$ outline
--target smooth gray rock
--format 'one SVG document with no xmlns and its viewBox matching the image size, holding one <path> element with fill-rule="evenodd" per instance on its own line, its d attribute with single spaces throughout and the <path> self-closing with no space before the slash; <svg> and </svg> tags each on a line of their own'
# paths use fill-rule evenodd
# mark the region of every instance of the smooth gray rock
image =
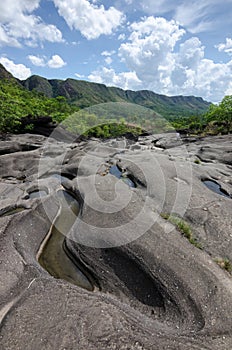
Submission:
<svg viewBox="0 0 232 350">
<path fill-rule="evenodd" d="M 232 259 L 232 199 L 228 196 L 232 193 L 231 166 L 232 135 L 195 139 L 179 139 L 176 134 L 146 136 L 133 143 L 123 139 L 105 141 L 93 140 L 69 143 L 30 134 L 13 136 L 0 142 L 0 245 L 1 257 L 0 318 L 1 322 L 0 337 L 1 348 L 5 350 L 58 349 L 81 349 L 188 350 L 198 349 L 227 350 L 232 349 L 232 278 L 229 272 L 220 268 L 215 259 Z M 93 292 L 53 277 L 39 265 L 38 256 L 42 243 L 59 214 L 60 204 L 56 192 L 63 188 L 79 202 L 80 214 L 69 232 L 65 232 L 64 241 L 65 249 L 72 262 L 76 262 L 94 285 Z M 194 236 L 202 246 L 202 250 L 197 248 L 160 214 L 175 212 L 188 223 Z M 110 174 L 110 167 L 116 164 L 137 186 L 131 189 L 125 181 Z M 227 194 L 228 198 L 216 193 L 207 188 L 204 183 L 206 179 L 216 181 Z M 30 192 L 43 190 L 48 194 L 40 198 L 30 198 Z"/>
</svg>

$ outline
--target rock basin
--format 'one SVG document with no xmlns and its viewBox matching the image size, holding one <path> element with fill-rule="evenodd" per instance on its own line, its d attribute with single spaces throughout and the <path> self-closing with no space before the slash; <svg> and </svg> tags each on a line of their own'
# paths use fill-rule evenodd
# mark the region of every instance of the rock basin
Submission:
<svg viewBox="0 0 232 350">
<path fill-rule="evenodd" d="M 79 212 L 79 204 L 75 198 L 65 191 L 59 190 L 57 193 L 60 203 L 60 209 L 56 218 L 39 250 L 37 257 L 41 266 L 56 278 L 62 279 L 79 286 L 88 290 L 93 290 L 93 286 L 89 280 L 80 269 L 77 262 L 75 264 L 68 256 L 65 251 L 64 246 L 65 238 L 74 222 Z"/>
</svg>

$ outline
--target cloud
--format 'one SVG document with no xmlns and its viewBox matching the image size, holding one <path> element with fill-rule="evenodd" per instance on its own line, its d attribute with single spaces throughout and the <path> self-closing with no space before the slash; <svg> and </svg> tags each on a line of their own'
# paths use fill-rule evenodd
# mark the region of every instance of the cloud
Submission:
<svg viewBox="0 0 232 350">
<path fill-rule="evenodd" d="M 13 46 L 18 47 L 24 44 L 31 46 L 36 46 L 38 42 L 48 41 L 51 42 L 62 42 L 63 40 L 61 31 L 54 25 L 44 23 L 39 16 L 33 15 L 33 11 L 35 11 L 39 6 L 40 0 L 30 0 L 32 1 L 24 0 L 5 0 L 0 2 L 0 46 Z"/>
<path fill-rule="evenodd" d="M 5 57 L 0 57 L 0 63 L 15 77 L 21 80 L 24 80 L 31 76 L 31 69 L 22 64 L 16 64 L 11 60 Z"/>
<path fill-rule="evenodd" d="M 215 63 L 213 60 L 205 58 L 204 48 L 199 40 L 197 45 L 197 40 L 189 39 L 183 45 L 180 49 L 180 51 L 176 56 L 175 66 L 171 73 L 170 78 L 171 83 L 168 90 L 173 94 L 196 95 L 201 96 L 210 101 L 217 102 L 221 100 L 226 93 L 226 90 L 230 83 L 231 79 L 230 79 L 232 72 L 232 61 L 225 63 Z M 195 43 L 192 47 L 190 51 L 191 44 Z"/>
<path fill-rule="evenodd" d="M 125 33 L 121 33 L 118 37 L 119 42 L 120 41 L 124 41 L 126 38 L 126 37 Z"/>
<path fill-rule="evenodd" d="M 62 58 L 58 55 L 54 55 L 50 58 L 52 59 L 47 60 L 46 56 L 38 57 L 40 56 L 29 55 L 28 58 L 31 62 L 33 65 L 43 67 L 48 66 L 46 67 L 53 68 L 60 68 L 66 65 L 66 61 L 65 63 Z"/>
<path fill-rule="evenodd" d="M 29 55 L 27 56 L 29 60 L 30 60 L 33 65 L 43 67 L 46 65 L 45 58 L 46 57 L 40 57 L 32 55 Z"/>
<path fill-rule="evenodd" d="M 111 57 L 110 58 L 109 56 L 105 58 L 105 60 L 106 64 L 110 65 L 113 61 Z"/>
<path fill-rule="evenodd" d="M 167 14 L 180 23 L 187 30 L 192 33 L 196 33 L 203 32 L 209 30 L 215 30 L 216 27 L 221 27 L 221 23 L 231 25 L 231 16 L 225 17 L 225 13 L 231 13 L 232 9 L 232 4 L 231 0 L 224 0 L 223 3 L 216 0 L 192 0 L 191 2 L 184 0 L 161 0 L 157 1 L 151 0 L 143 0 L 142 2 L 134 0 L 133 5 L 143 11 L 149 15 L 163 15 Z"/>
<path fill-rule="evenodd" d="M 81 74 L 75 73 L 75 76 L 79 79 L 84 79 L 85 77 L 85 76 Z"/>
<path fill-rule="evenodd" d="M 7 46 L 20 47 L 20 45 L 18 41 L 14 38 L 9 36 L 6 32 L 1 26 L 0 24 L 0 46 Z"/>
<path fill-rule="evenodd" d="M 125 89 L 146 89 L 154 91 L 158 93 L 170 95 L 192 95 L 201 96 L 210 101 L 217 102 L 221 100 L 228 91 L 231 91 L 232 60 L 224 63 L 217 63 L 205 56 L 205 49 L 198 37 L 194 36 L 184 41 L 184 31 L 174 20 L 168 21 L 163 18 L 155 18 L 151 16 L 140 21 L 132 23 L 129 28 L 131 32 L 127 41 L 121 44 L 117 53 L 126 67 L 125 72 L 116 73 L 113 69 L 101 67 L 90 74 L 89 79 L 109 85 L 115 85 Z M 230 41 L 227 40 L 225 46 L 219 46 L 224 50 L 230 50 Z"/>
<path fill-rule="evenodd" d="M 103 5 L 98 6 L 93 4 L 86 0 L 53 0 L 55 5 L 58 9 L 59 15 L 63 17 L 70 28 L 73 29 L 79 30 L 83 36 L 89 40 L 98 38 L 102 34 L 108 35 L 112 33 L 123 21 L 124 17 L 123 13 L 119 11 L 115 8 L 110 6 L 107 11 Z"/>
<path fill-rule="evenodd" d="M 190 68 L 193 69 L 197 69 L 201 61 L 204 57 L 204 47 L 201 42 L 198 37 L 192 37 L 184 42 L 184 43 L 180 44 L 180 47 L 179 52 L 176 58 L 176 62 L 186 69 Z"/>
<path fill-rule="evenodd" d="M 110 51 L 104 51 L 100 54 L 103 56 L 111 56 L 117 52 L 114 50 Z"/>
<path fill-rule="evenodd" d="M 62 58 L 58 55 L 53 55 L 51 59 L 49 60 L 47 64 L 49 68 L 60 68 L 66 65 L 66 61 L 65 63 Z"/>
<path fill-rule="evenodd" d="M 107 65 L 110 65 L 113 61 L 111 57 L 111 56 L 115 54 L 117 52 L 114 50 L 110 51 L 104 51 L 100 54 L 103 56 L 105 56 L 105 61 Z"/>
<path fill-rule="evenodd" d="M 172 10 L 177 6 L 178 6 L 178 1 L 164 0 L 155 1 L 151 0 L 143 0 L 143 1 L 139 3 L 139 4 L 144 12 L 151 14 L 162 14 L 168 12 Z M 134 4 L 136 1 L 134 0 Z"/>
<path fill-rule="evenodd" d="M 230 38 L 226 38 L 226 43 L 221 43 L 215 46 L 218 50 L 220 52 L 224 52 L 229 54 L 232 55 L 232 39 Z"/>
<path fill-rule="evenodd" d="M 131 31 L 132 31 L 127 42 L 121 44 L 119 51 L 119 55 L 130 71 L 135 71 L 139 80 L 144 81 L 149 85 L 150 82 L 153 86 L 156 80 L 158 85 L 161 80 L 165 80 L 165 70 L 171 70 L 174 63 L 172 55 L 171 54 L 176 44 L 186 32 L 177 25 L 174 21 L 168 21 L 162 18 L 147 17 L 143 21 L 132 23 L 130 27 Z"/>
<path fill-rule="evenodd" d="M 120 87 L 124 89 L 138 89 L 141 85 L 141 83 L 137 76 L 135 72 L 124 72 L 117 74 L 116 73 L 112 68 L 101 67 L 101 68 L 97 70 L 92 72 L 88 77 L 89 81 L 94 81 L 98 83 L 103 83 L 107 85 L 111 85 Z"/>
<path fill-rule="evenodd" d="M 229 82 L 229 85 L 225 93 L 225 95 L 232 95 L 232 82 Z"/>
<path fill-rule="evenodd" d="M 181 2 L 177 8 L 176 7 L 174 18 L 183 26 L 187 29 L 192 33 L 197 33 L 206 31 L 211 29 L 216 19 L 211 18 L 210 14 L 212 13 L 212 9 L 214 10 L 213 2 L 216 2 L 213 0 L 193 0 L 190 7 L 189 2 Z"/>
</svg>

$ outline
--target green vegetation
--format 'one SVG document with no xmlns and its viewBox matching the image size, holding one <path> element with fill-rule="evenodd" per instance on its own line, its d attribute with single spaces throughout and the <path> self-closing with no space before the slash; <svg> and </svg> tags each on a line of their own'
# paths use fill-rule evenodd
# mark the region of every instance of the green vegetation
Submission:
<svg viewBox="0 0 232 350">
<path fill-rule="evenodd" d="M 10 132 L 31 131 L 33 127 L 33 121 L 40 117 L 50 117 L 57 122 L 63 121 L 69 116 L 75 114 L 65 125 L 71 131 L 79 134 L 94 135 L 98 137 L 104 137 L 117 136 L 127 132 L 139 134 L 144 130 L 154 133 L 166 132 L 174 129 L 185 132 L 191 135 L 203 135 L 225 134 L 232 131 L 232 96 L 225 96 L 219 105 L 214 105 L 194 96 L 178 96 L 170 97 L 156 94 L 150 91 L 131 91 L 89 82 L 70 79 L 64 80 L 50 80 L 37 76 L 33 76 L 24 81 L 16 80 L 0 63 L 0 132 Z M 22 123 L 22 118 L 28 117 L 28 124 Z M 85 112 L 74 114 L 81 108 L 85 108 Z"/>
<path fill-rule="evenodd" d="M 131 125 L 125 122 L 125 119 L 121 118 L 118 121 L 116 118 L 108 119 L 101 117 L 96 116 L 96 114 L 90 113 L 86 110 L 81 110 L 73 114 L 68 118 L 63 121 L 62 125 L 70 132 L 74 134 L 81 135 L 88 137 L 108 138 L 113 137 L 124 135 L 127 133 L 130 133 L 134 135 L 140 135 L 143 133 L 143 129 L 137 125 Z"/>
<path fill-rule="evenodd" d="M 104 117 L 106 120 L 114 118 L 117 121 L 122 119 L 129 124 L 138 125 L 145 130 L 152 133 L 160 133 L 168 131 L 175 130 L 174 129 L 167 119 L 166 119 L 159 114 L 155 112 L 151 109 L 132 103 L 125 102 L 121 102 L 113 103 L 109 102 L 109 103 L 97 105 L 92 107 L 88 108 L 88 110 L 92 111 L 99 117 Z"/>
<path fill-rule="evenodd" d="M 151 110 L 134 104 L 118 102 L 116 103 L 107 103 L 94 106 L 78 111 L 72 115 L 63 122 L 63 125 L 71 132 L 79 134 L 83 134 L 93 127 L 97 127 L 100 125 L 105 125 L 105 129 L 107 129 L 105 124 L 109 124 L 109 125 L 117 123 L 118 128 L 124 129 L 124 133 L 133 131 L 136 134 L 141 134 L 142 131 L 147 131 L 153 133 L 158 133 L 173 130 L 173 128 L 167 120 Z M 111 126 L 111 130 L 110 135 L 116 135 Z M 119 133 L 122 134 L 122 129 Z"/>
<path fill-rule="evenodd" d="M 42 116 L 50 116 L 55 122 L 63 122 L 63 124 L 70 132 L 83 135 L 87 137 L 93 136 L 102 138 L 115 137 L 131 132 L 135 135 L 139 135 L 147 128 L 151 130 L 155 128 L 157 132 L 161 131 L 170 130 L 170 126 L 167 121 L 156 114 L 154 112 L 133 104 L 123 103 L 104 104 L 97 108 L 91 113 L 91 109 L 87 109 L 77 112 L 78 108 L 69 104 L 64 96 L 58 96 L 54 98 L 45 97 L 41 92 L 34 91 L 29 91 L 23 87 L 14 79 L 0 79 L 0 132 L 8 132 L 29 131 L 33 131 L 33 121 Z M 29 124 L 26 124 L 22 131 L 23 118 L 29 118 Z"/>
<path fill-rule="evenodd" d="M 188 117 L 174 118 L 171 124 L 178 130 L 186 130 L 190 134 L 199 134 L 203 136 L 207 135 L 226 134 L 232 132 L 232 96 L 225 96 L 221 102 L 217 105 L 211 104 L 205 114 Z"/>
<path fill-rule="evenodd" d="M 114 123 L 110 123 L 99 125 L 90 129 L 86 131 L 83 135 L 87 137 L 94 137 L 105 138 L 116 137 L 124 135 L 128 133 L 130 133 L 134 135 L 134 136 L 139 135 L 141 135 L 143 131 L 140 127 L 132 126 L 123 122 L 116 122 Z"/>
<path fill-rule="evenodd" d="M 197 240 L 193 235 L 190 227 L 188 223 L 174 214 L 162 213 L 160 214 L 163 219 L 167 220 L 171 223 L 176 226 L 177 229 L 181 232 L 183 236 L 187 238 L 191 244 L 200 249 L 203 249 L 202 245 Z"/>
<path fill-rule="evenodd" d="M 180 117 L 177 116 L 172 119 L 172 123 L 173 127 L 177 130 L 185 130 L 193 134 L 197 134 L 203 131 L 206 125 L 205 115 L 203 114 L 201 115 L 196 115 Z"/>
<path fill-rule="evenodd" d="M 67 103 L 66 99 L 62 95 L 55 98 L 48 98 L 41 94 L 35 91 L 30 92 L 24 88 L 14 79 L 0 79 L 0 132 L 16 132 L 20 129 L 22 118 L 29 116 L 35 119 L 40 116 L 51 116 L 55 121 L 60 122 L 77 109 Z M 27 130 L 32 130 L 33 124 L 25 126 Z"/>
<path fill-rule="evenodd" d="M 42 92 L 48 97 L 64 96 L 68 102 L 82 109 L 98 104 L 102 104 L 112 102 L 124 102 L 133 104 L 147 108 L 161 115 L 171 122 L 173 118 L 179 117 L 190 116 L 193 114 L 201 114 L 206 112 L 210 104 L 201 98 L 192 96 L 177 96 L 169 97 L 164 95 L 160 95 L 148 90 L 137 91 L 125 90 L 114 87 L 110 87 L 100 84 L 84 81 L 72 79 L 68 79 L 64 81 L 55 79 L 50 80 L 37 76 L 32 76 L 25 81 L 21 82 L 27 89 Z"/>
<path fill-rule="evenodd" d="M 232 95 L 230 96 L 225 96 L 218 106 L 214 105 L 211 105 L 208 111 L 205 116 L 208 122 L 213 123 L 217 122 L 218 123 L 217 127 L 219 128 L 219 131 L 225 132 L 229 133 L 232 129 Z"/>
<path fill-rule="evenodd" d="M 232 274 L 232 264 L 228 258 L 217 258 L 213 260 L 223 269 L 227 271 Z"/>
</svg>

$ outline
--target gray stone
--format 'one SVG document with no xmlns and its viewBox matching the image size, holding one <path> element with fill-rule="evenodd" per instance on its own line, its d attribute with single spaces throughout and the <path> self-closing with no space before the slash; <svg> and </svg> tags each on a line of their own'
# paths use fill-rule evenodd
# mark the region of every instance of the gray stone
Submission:
<svg viewBox="0 0 232 350">
<path fill-rule="evenodd" d="M 1 348 L 5 350 L 57 349 L 162 350 L 188 350 L 197 349 L 228 350 L 232 348 L 232 279 L 230 273 L 217 265 L 215 259 L 232 259 L 231 239 L 232 235 L 232 200 L 229 196 L 232 192 L 231 135 L 209 137 L 202 139 L 182 139 L 173 134 L 151 135 L 128 144 L 125 139 L 112 140 L 101 142 L 97 139 L 86 141 L 69 143 L 34 135 L 9 136 L 7 140 L 0 142 L 0 215 L 1 285 L 0 292 Z M 63 245 L 71 263 L 83 272 L 94 287 L 92 292 L 51 275 L 38 263 L 41 246 L 60 216 L 61 204 L 57 194 L 60 189 L 69 192 L 79 203 L 80 211 L 71 228 L 64 232 Z M 163 218 L 165 213 L 174 213 L 186 222 L 203 249 L 198 249 L 172 224 Z M 135 184 L 135 188 L 129 187 L 127 183 L 109 173 L 112 164 L 117 164 Z M 207 188 L 203 182 L 207 179 L 216 182 L 228 193 L 228 198 Z M 30 192 L 42 190 L 48 194 L 43 197 L 30 198 Z M 198 165 L 196 159 L 202 160 Z"/>
</svg>

